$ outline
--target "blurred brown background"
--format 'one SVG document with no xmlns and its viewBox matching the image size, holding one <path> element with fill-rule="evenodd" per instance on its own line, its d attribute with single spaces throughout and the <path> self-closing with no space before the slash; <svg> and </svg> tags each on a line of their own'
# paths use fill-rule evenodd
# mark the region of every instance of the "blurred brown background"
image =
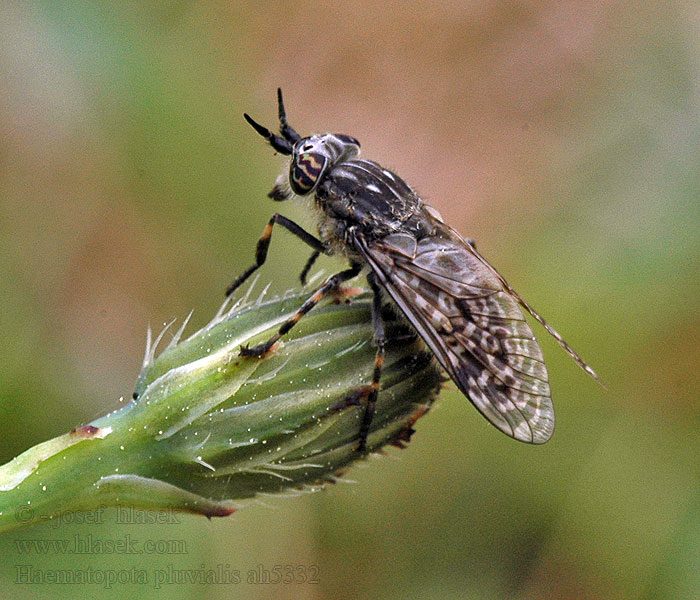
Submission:
<svg viewBox="0 0 700 600">
<path fill-rule="evenodd" d="M 241 585 L 171 584 L 168 598 L 688 598 L 700 596 L 698 493 L 698 326 L 700 187 L 700 12 L 693 3 L 673 2 L 403 2 L 381 8 L 374 2 L 7 3 L 0 10 L 0 415 L 2 463 L 32 445 L 115 408 L 119 397 L 130 395 L 143 353 L 145 330 L 195 309 L 194 326 L 204 324 L 218 307 L 226 284 L 252 260 L 255 241 L 274 209 L 308 225 L 302 206 L 274 205 L 265 197 L 283 163 L 241 119 L 244 110 L 271 128 L 276 122 L 275 88 L 283 87 L 290 121 L 303 134 L 333 130 L 360 138 L 365 156 L 396 170 L 482 251 L 604 377 L 609 391 L 597 387 L 538 329 L 550 369 L 558 425 L 552 442 L 537 448 L 515 443 L 491 428 L 453 388 L 445 392 L 406 450 L 353 468 L 349 476 L 354 482 L 295 499 L 268 498 L 223 521 L 186 517 L 176 527 L 123 525 L 36 527 L 2 537 L 1 598 L 165 597 L 151 585 L 27 587 L 15 583 L 17 563 L 44 569 L 129 568 L 144 557 L 113 555 L 21 555 L 14 541 L 21 538 L 133 537 L 187 540 L 187 554 L 148 556 L 152 568 L 196 569 L 224 564 L 243 573 Z M 277 292 L 293 287 L 308 250 L 284 232 L 275 238 L 261 281 L 274 280 Z M 260 567 L 318 565 L 320 584 L 248 585 L 245 573 Z"/>
</svg>

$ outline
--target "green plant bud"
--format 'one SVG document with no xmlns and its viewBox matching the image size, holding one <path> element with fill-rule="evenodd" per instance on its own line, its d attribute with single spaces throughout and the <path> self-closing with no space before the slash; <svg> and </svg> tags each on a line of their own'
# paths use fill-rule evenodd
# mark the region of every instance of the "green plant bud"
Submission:
<svg viewBox="0 0 700 600">
<path fill-rule="evenodd" d="M 183 510 L 217 517 L 233 513 L 235 500 L 292 489 L 310 489 L 335 479 L 350 463 L 365 456 L 356 450 L 364 406 L 343 406 L 343 400 L 353 391 L 371 381 L 375 355 L 369 296 L 364 293 L 348 303 L 327 303 L 311 311 L 263 358 L 239 357 L 239 346 L 266 341 L 299 307 L 309 292 L 295 292 L 268 301 L 230 306 L 229 301 L 209 324 L 185 340 L 180 340 L 186 321 L 158 357 L 154 356 L 165 330 L 154 344 L 149 343 L 133 401 L 106 416 L 31 449 L 0 468 L 0 530 L 53 516 L 65 510 L 88 509 L 101 505 Z M 427 411 L 439 388 L 441 376 L 434 360 L 410 328 L 386 312 L 387 345 L 376 412 L 368 438 L 367 451 L 375 451 L 387 444 L 401 445 L 409 439 L 414 421 Z"/>
</svg>

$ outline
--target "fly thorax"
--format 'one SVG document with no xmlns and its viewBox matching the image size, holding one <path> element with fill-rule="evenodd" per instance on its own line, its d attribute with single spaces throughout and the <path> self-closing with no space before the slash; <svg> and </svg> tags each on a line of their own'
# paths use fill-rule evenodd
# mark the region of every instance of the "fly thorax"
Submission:
<svg viewBox="0 0 700 600">
<path fill-rule="evenodd" d="M 319 198 L 318 193 L 313 204 L 313 211 L 316 217 L 317 227 L 320 239 L 329 250 L 330 254 L 348 256 L 346 239 L 346 231 L 348 223 L 346 219 L 340 218 L 332 210 L 327 202 Z"/>
</svg>

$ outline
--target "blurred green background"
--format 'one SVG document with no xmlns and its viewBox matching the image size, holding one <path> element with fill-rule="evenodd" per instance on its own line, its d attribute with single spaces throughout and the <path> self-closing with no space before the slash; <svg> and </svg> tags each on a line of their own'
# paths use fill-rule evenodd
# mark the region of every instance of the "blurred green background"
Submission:
<svg viewBox="0 0 700 600">
<path fill-rule="evenodd" d="M 537 328 L 548 361 L 558 421 L 555 437 L 542 448 L 516 443 L 489 426 L 452 385 L 418 427 L 409 449 L 369 460 L 349 472 L 350 482 L 296 498 L 264 498 L 225 520 L 180 516 L 177 525 L 124 525 L 109 511 L 102 525 L 35 526 L 0 538 L 0 598 L 274 598 L 621 598 L 691 598 L 700 596 L 699 442 L 698 427 L 700 196 L 700 13 L 693 3 L 665 1 L 614 3 L 479 1 L 435 3 L 405 2 L 382 8 L 371 2 L 4 3 L 0 9 L 0 256 L 0 462 L 106 412 L 130 395 L 141 361 L 146 329 L 195 310 L 193 326 L 203 325 L 220 305 L 225 287 L 252 259 L 255 242 L 274 209 L 311 226 L 302 206 L 274 205 L 266 197 L 283 162 L 242 120 L 244 109 L 268 127 L 276 124 L 275 88 L 283 86 L 291 123 L 302 133 L 333 130 L 360 138 L 365 156 L 396 170 L 478 247 L 596 369 L 609 386 L 606 393 Z M 145 568 L 152 576 L 146 584 L 18 585 L 18 564 L 38 570 Z M 21 540 L 75 540 L 131 539 L 181 542 L 180 551 L 143 555 L 27 551 Z M 275 237 L 261 280 L 280 292 L 293 286 L 308 250 L 282 232 Z M 156 590 L 152 573 L 218 568 L 240 572 L 240 584 L 171 583 Z M 247 572 L 290 565 L 319 583 L 257 585 L 247 582 Z M 318 267 L 330 271 L 341 263 L 324 258 Z"/>
</svg>

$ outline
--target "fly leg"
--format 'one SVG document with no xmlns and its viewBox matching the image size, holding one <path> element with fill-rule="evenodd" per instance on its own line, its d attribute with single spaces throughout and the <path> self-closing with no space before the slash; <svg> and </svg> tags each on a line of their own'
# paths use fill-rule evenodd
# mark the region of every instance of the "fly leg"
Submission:
<svg viewBox="0 0 700 600">
<path fill-rule="evenodd" d="M 358 452 L 364 453 L 366 449 L 367 439 L 374 416 L 384 358 L 385 346 L 385 335 L 384 322 L 381 314 L 382 302 L 382 291 L 375 279 L 374 273 L 370 273 L 367 278 L 373 293 L 373 298 L 371 310 L 375 343 L 377 348 L 375 356 L 375 364 L 371 383 L 352 392 L 333 408 L 338 411 L 351 406 L 361 406 L 363 398 L 365 407 L 359 433 Z"/>
<path fill-rule="evenodd" d="M 358 452 L 365 452 L 367 439 L 370 427 L 374 416 L 384 358 L 385 332 L 383 319 L 381 314 L 382 300 L 382 292 L 375 280 L 374 274 L 372 272 L 367 278 L 373 293 L 372 310 L 371 309 L 375 341 L 377 348 L 375 356 L 375 363 L 372 380 L 367 398 L 364 415 L 360 429 L 360 438 L 358 446 Z"/>
<path fill-rule="evenodd" d="M 259 240 L 256 247 L 255 264 L 244 271 L 226 290 L 226 296 L 229 296 L 247 280 L 254 272 L 264 264 L 270 243 L 273 227 L 277 223 L 298 237 L 308 245 L 314 249 L 316 255 L 323 253 L 327 253 L 327 249 L 320 240 L 307 232 L 300 226 L 294 222 L 279 214 L 275 213 L 266 225 L 262 235 Z"/>
<path fill-rule="evenodd" d="M 261 357 L 265 355 L 280 338 L 296 325 L 301 318 L 313 308 L 327 295 L 336 289 L 344 282 L 356 276 L 360 273 L 362 266 L 359 264 L 353 264 L 350 269 L 338 273 L 332 276 L 328 279 L 315 291 L 313 295 L 306 300 L 293 316 L 283 323 L 278 332 L 265 342 L 257 345 L 253 347 L 241 346 L 240 351 L 240 356 L 250 356 Z"/>
<path fill-rule="evenodd" d="M 315 250 L 309 258 L 302 271 L 300 275 L 300 281 L 303 287 L 305 286 L 307 281 L 307 276 L 314 263 L 321 253 L 321 250 Z"/>
</svg>

